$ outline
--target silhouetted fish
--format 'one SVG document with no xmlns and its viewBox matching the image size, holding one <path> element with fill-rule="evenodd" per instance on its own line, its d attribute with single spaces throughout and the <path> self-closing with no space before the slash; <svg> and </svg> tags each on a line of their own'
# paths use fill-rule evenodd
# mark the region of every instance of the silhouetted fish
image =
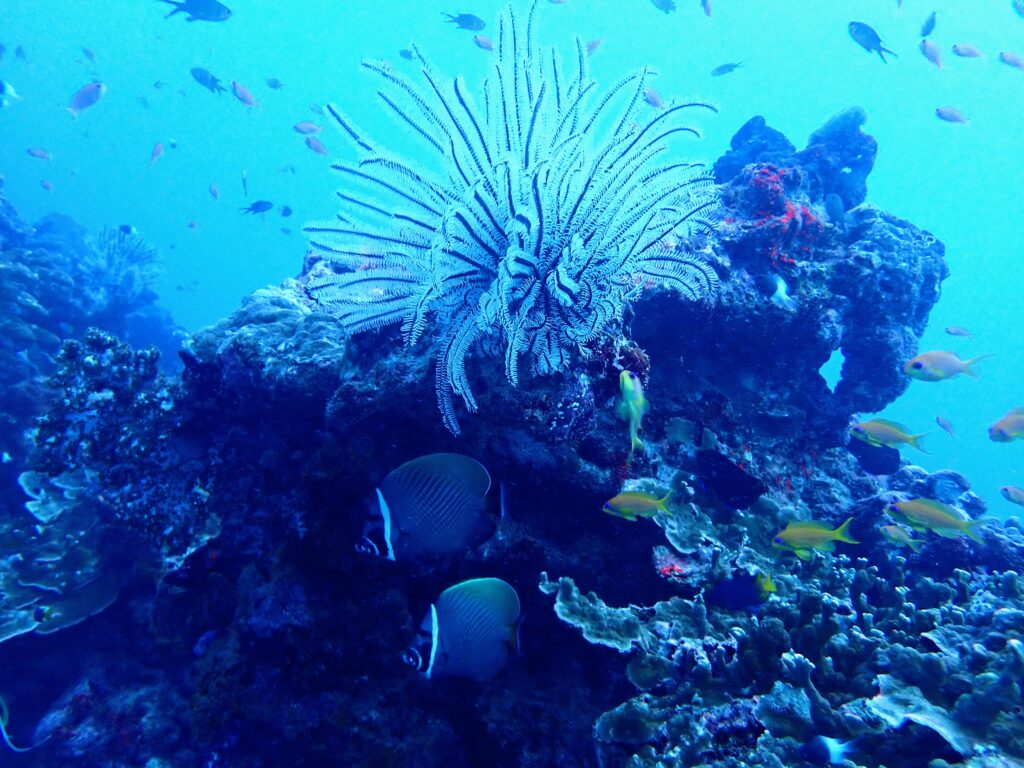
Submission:
<svg viewBox="0 0 1024 768">
<path fill-rule="evenodd" d="M 194 67 L 190 71 L 194 79 L 201 85 L 214 93 L 218 93 L 225 92 L 227 89 L 221 85 L 219 79 L 210 72 L 204 68 L 198 67 Z"/>
<path fill-rule="evenodd" d="M 226 6 L 216 0 L 159 0 L 176 7 L 164 18 L 169 18 L 179 13 L 185 13 L 189 16 L 185 19 L 190 22 L 199 20 L 213 22 L 224 21 L 231 17 L 232 11 Z"/>
<path fill-rule="evenodd" d="M 920 31 L 920 36 L 924 38 L 929 36 L 934 30 L 936 26 L 937 15 L 937 11 L 933 11 L 927 18 Z"/>
<path fill-rule="evenodd" d="M 258 200 L 246 207 L 240 209 L 243 213 L 250 214 L 257 214 L 264 213 L 272 209 L 274 205 L 271 201 L 263 200 Z"/>
<path fill-rule="evenodd" d="M 887 63 L 884 54 L 889 53 L 896 56 L 897 54 L 884 46 L 878 33 L 870 26 L 862 22 L 852 21 L 848 26 L 850 36 L 860 45 L 869 52 L 877 52 L 884 63 Z"/>
<path fill-rule="evenodd" d="M 676 10 L 676 4 L 674 0 L 651 0 L 652 4 L 657 8 L 665 13 L 669 13 Z"/>
<path fill-rule="evenodd" d="M 446 589 L 428 611 L 413 644 L 406 653 L 405 660 L 429 678 L 447 676 L 469 678 L 482 681 L 491 679 L 505 666 L 511 653 L 517 646 L 517 630 L 521 611 L 519 598 L 514 588 L 503 580 L 495 578 L 479 578 L 462 582 Z"/>
<path fill-rule="evenodd" d="M 442 15 L 447 16 L 450 23 L 456 24 L 458 28 L 473 31 L 479 31 L 485 28 L 486 24 L 483 20 L 476 16 L 471 14 L 463 13 L 456 14 L 442 13 Z"/>
<path fill-rule="evenodd" d="M 732 63 L 726 63 L 718 66 L 711 70 L 710 74 L 713 76 L 721 76 L 730 73 L 743 66 L 743 62 L 736 62 Z"/>
</svg>

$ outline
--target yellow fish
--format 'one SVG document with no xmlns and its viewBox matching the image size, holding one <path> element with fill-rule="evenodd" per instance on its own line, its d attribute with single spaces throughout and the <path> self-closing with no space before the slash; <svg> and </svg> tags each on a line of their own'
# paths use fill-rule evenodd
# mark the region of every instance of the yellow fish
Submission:
<svg viewBox="0 0 1024 768">
<path fill-rule="evenodd" d="M 645 445 L 637 436 L 642 424 L 643 417 L 649 410 L 649 404 L 645 397 L 639 375 L 626 369 L 620 372 L 620 383 L 621 399 L 618 406 L 618 412 L 621 419 L 628 422 L 629 428 L 630 446 L 629 457 L 631 458 L 635 450 L 645 451 Z"/>
<path fill-rule="evenodd" d="M 637 516 L 646 517 L 653 517 L 659 510 L 671 514 L 666 503 L 673 492 L 669 491 L 664 497 L 660 499 L 653 495 L 645 492 L 621 492 L 604 504 L 602 508 L 606 513 L 632 521 L 636 520 Z"/>
<path fill-rule="evenodd" d="M 828 552 L 834 551 L 836 541 L 859 545 L 859 541 L 853 540 L 849 532 L 849 527 L 852 521 L 852 516 L 834 530 L 829 528 L 827 524 L 815 521 L 790 521 L 784 530 L 775 535 L 772 542 L 773 547 L 793 552 L 802 560 L 809 561 L 812 557 L 812 550 Z"/>
<path fill-rule="evenodd" d="M 989 428 L 989 436 L 992 441 L 1001 442 L 1009 442 L 1013 440 L 1024 436 L 1024 407 L 1014 407 L 1005 416 L 990 427 Z"/>
<path fill-rule="evenodd" d="M 850 429 L 850 434 L 854 437 L 875 446 L 895 447 L 902 444 L 910 445 L 919 450 L 926 453 L 919 441 L 929 433 L 910 434 L 908 428 L 897 422 L 885 419 L 874 419 L 869 421 L 854 424 Z"/>
<path fill-rule="evenodd" d="M 908 546 L 915 552 L 919 551 L 924 542 L 923 540 L 914 539 L 903 527 L 896 525 L 881 526 L 880 530 L 884 537 L 895 543 Z"/>
<path fill-rule="evenodd" d="M 763 598 L 766 599 L 771 594 L 775 594 L 778 590 L 776 585 L 770 574 L 759 572 L 756 577 L 756 582 Z"/>
<path fill-rule="evenodd" d="M 979 542 L 984 541 L 973 528 L 984 521 L 965 519 L 953 506 L 931 499 L 918 498 L 889 504 L 886 510 L 900 518 L 913 529 L 919 531 L 931 530 L 938 535 L 949 538 L 953 538 L 962 533 Z"/>
<path fill-rule="evenodd" d="M 1024 507 L 1024 489 L 1016 486 L 1004 486 L 999 489 L 1002 495 L 1006 500 Z"/>
<path fill-rule="evenodd" d="M 903 369 L 904 373 L 918 380 L 934 382 L 952 378 L 960 374 L 965 374 L 972 377 L 979 376 L 972 366 L 980 361 L 993 355 L 988 354 L 975 357 L 968 360 L 961 360 L 955 353 L 942 351 L 929 351 L 916 356 L 906 363 Z"/>
</svg>

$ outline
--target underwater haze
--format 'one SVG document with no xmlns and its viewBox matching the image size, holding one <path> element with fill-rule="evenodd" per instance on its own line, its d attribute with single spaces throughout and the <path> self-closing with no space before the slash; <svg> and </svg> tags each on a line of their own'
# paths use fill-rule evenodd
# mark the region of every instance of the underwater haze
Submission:
<svg viewBox="0 0 1024 768">
<path fill-rule="evenodd" d="M 802 766 L 806 765 L 1024 767 L 1024 376 L 1024 268 L 1024 3 L 1019 0 L 477 0 L 461 7 L 431 1 L 0 0 L 0 659 L 0 764 L 50 766 Z"/>
</svg>

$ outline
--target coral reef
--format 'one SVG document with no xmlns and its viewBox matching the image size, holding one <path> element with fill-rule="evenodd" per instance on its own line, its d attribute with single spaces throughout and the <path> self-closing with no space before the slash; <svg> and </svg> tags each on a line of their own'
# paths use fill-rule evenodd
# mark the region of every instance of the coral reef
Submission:
<svg viewBox="0 0 1024 768">
<path fill-rule="evenodd" d="M 853 741 L 846 764 L 892 768 L 1023 764 L 1024 535 L 1016 523 L 982 525 L 983 542 L 925 534 L 920 552 L 901 547 L 880 534 L 892 499 L 931 497 L 978 518 L 986 504 L 955 471 L 929 473 L 890 455 L 886 473 L 867 474 L 845 444 L 852 414 L 884 407 L 906 386 L 895 363 L 913 354 L 947 272 L 940 243 L 929 234 L 864 202 L 875 146 L 857 109 L 828 120 L 801 151 L 758 118 L 744 126 L 715 168 L 721 220 L 712 232 L 684 244 L 722 280 L 715 306 L 686 301 L 670 286 L 649 285 L 613 311 L 622 317 L 556 366 L 533 365 L 514 386 L 500 365 L 472 367 L 477 412 L 456 439 L 437 417 L 434 397 L 443 307 L 428 310 L 421 344 L 405 345 L 399 327 L 360 334 L 309 297 L 327 267 L 314 255 L 298 277 L 253 293 L 233 315 L 188 340 L 180 376 L 160 371 L 158 354 L 118 341 L 113 329 L 59 333 L 9 285 L 38 297 L 46 284 L 70 286 L 66 264 L 91 247 L 57 220 L 35 230 L 0 217 L 4 267 L 22 283 L 4 281 L 4 300 L 22 308 L 34 340 L 23 358 L 47 349 L 46 363 L 25 375 L 55 394 L 36 423 L 32 458 L 21 449 L 11 462 L 25 494 L 1 510 L 0 531 L 11 555 L 3 561 L 1 626 L 9 674 L 0 679 L 14 744 L 36 744 L 34 766 L 174 765 L 671 766 L 803 766 L 815 736 Z M 458 557 L 399 564 L 356 553 L 368 499 L 388 471 L 421 454 L 448 449 L 475 457 L 502 486 L 508 509 L 491 541 Z M 520 656 L 492 681 L 425 680 L 400 662 L 428 604 L 451 584 L 485 575 L 515 586 L 524 610 Z M 790 521 L 816 519 L 833 527 L 849 516 L 855 541 L 804 562 L 770 544 Z M 646 450 L 629 458 L 628 430 L 615 413 L 619 371 L 637 373 L 654 408 L 643 422 Z M 602 502 L 621 489 L 670 496 L 669 511 L 633 523 L 601 512 Z M 482 141 L 472 136 L 438 154 L 469 169 Z M 839 349 L 846 362 L 833 392 L 818 370 Z M 451 194 L 463 204 L 439 230 L 450 234 L 468 205 L 469 180 Z M 406 311 L 409 293 L 359 308 Z M 363 211 L 351 231 L 378 231 L 377 213 Z M 24 425 L 44 401 L 30 398 L 18 419 Z M 477 322 L 483 288 L 463 311 Z M 351 171 L 387 178 L 374 162 Z M 539 106 L 544 70 L 528 103 Z M 54 299 L 54 316 L 77 316 Z M 440 99 L 456 105 L 462 83 Z"/>
</svg>

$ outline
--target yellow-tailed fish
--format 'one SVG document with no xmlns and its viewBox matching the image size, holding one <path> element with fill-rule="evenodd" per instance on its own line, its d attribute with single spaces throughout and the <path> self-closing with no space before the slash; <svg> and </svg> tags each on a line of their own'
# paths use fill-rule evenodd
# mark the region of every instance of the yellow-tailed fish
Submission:
<svg viewBox="0 0 1024 768">
<path fill-rule="evenodd" d="M 1016 486 L 1004 486 L 999 489 L 1004 498 L 1012 503 L 1022 506 L 1024 506 L 1024 489 Z"/>
<path fill-rule="evenodd" d="M 624 370 L 619 374 L 621 397 L 618 407 L 619 417 L 628 422 L 630 445 L 629 457 L 631 458 L 635 450 L 645 451 L 645 446 L 638 436 L 644 415 L 649 411 L 649 404 L 644 396 L 643 387 L 639 377 L 635 372 Z"/>
<path fill-rule="evenodd" d="M 772 547 L 793 552 L 802 560 L 809 561 L 812 557 L 812 550 L 828 552 L 834 551 L 836 541 L 853 544 L 861 543 L 851 538 L 849 527 L 852 521 L 852 516 L 835 529 L 831 529 L 827 524 L 815 521 L 793 521 L 787 524 L 786 528 L 775 536 L 772 541 Z"/>
<path fill-rule="evenodd" d="M 1009 442 L 1019 438 L 1024 437 L 1024 407 L 1016 407 L 1011 409 L 1004 417 L 989 427 L 989 436 L 992 441 L 1001 442 Z"/>
<path fill-rule="evenodd" d="M 900 445 L 909 445 L 923 452 L 927 453 L 920 444 L 920 440 L 929 433 L 911 434 L 907 427 L 897 422 L 880 418 L 854 424 L 850 429 L 850 434 L 854 437 L 875 446 L 881 446 L 896 447 Z"/>
<path fill-rule="evenodd" d="M 770 574 L 759 572 L 756 578 L 757 584 L 765 600 L 771 594 L 775 594 L 778 590 L 776 585 Z"/>
<path fill-rule="evenodd" d="M 974 528 L 984 521 L 966 519 L 960 512 L 950 505 L 932 499 L 918 498 L 905 501 L 895 502 L 888 505 L 887 510 L 917 531 L 931 530 L 938 535 L 949 538 L 964 534 L 979 542 L 983 540 Z"/>
<path fill-rule="evenodd" d="M 924 542 L 923 540 L 915 539 L 903 527 L 896 525 L 881 526 L 880 530 L 885 538 L 897 544 L 908 546 L 915 552 L 919 551 Z"/>
<path fill-rule="evenodd" d="M 978 374 L 973 367 L 982 360 L 992 356 L 988 354 L 975 357 L 968 360 L 961 360 L 955 353 L 943 351 L 930 351 L 918 355 L 907 362 L 904 367 L 903 372 L 917 380 L 933 382 L 949 379 L 961 374 L 965 374 L 977 378 Z"/>
<path fill-rule="evenodd" d="M 664 497 L 660 498 L 645 492 L 622 492 L 606 502 L 601 509 L 607 513 L 631 521 L 635 521 L 637 517 L 653 517 L 659 510 L 671 515 L 667 502 L 673 492 L 669 491 Z"/>
</svg>

